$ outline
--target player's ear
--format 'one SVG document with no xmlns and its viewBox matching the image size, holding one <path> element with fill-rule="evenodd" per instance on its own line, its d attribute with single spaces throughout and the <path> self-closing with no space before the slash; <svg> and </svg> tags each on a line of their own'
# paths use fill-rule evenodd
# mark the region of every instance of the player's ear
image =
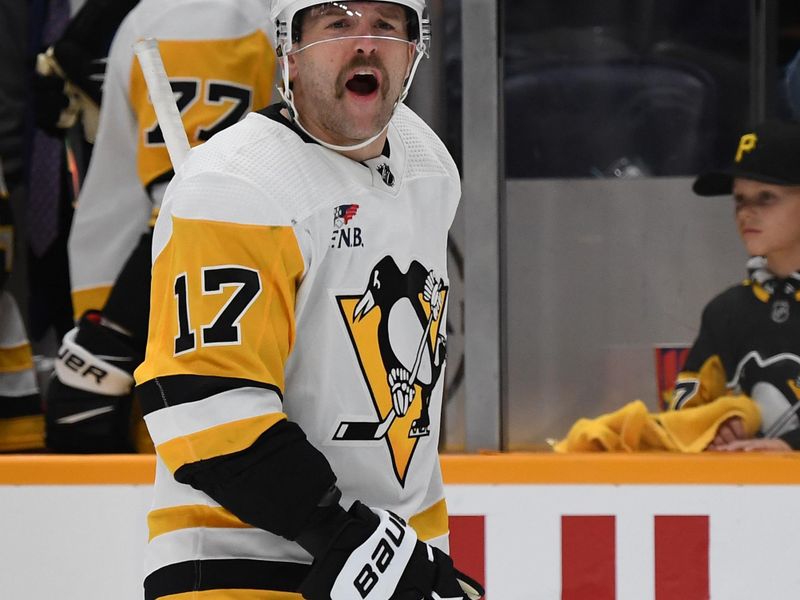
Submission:
<svg viewBox="0 0 800 600">
<path fill-rule="evenodd" d="M 408 51 L 407 49 L 408 57 L 407 66 L 405 76 L 405 80 L 410 76 L 412 68 L 414 63 L 416 48 L 413 44 L 408 44 Z"/>
<path fill-rule="evenodd" d="M 293 81 L 297 75 L 298 69 L 294 55 L 289 55 L 287 58 L 288 67 L 289 71 L 289 81 Z"/>
</svg>

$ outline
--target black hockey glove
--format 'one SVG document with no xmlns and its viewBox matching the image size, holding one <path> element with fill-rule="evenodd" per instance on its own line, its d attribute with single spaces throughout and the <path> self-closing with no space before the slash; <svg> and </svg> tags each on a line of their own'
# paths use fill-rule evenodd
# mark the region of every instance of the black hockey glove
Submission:
<svg viewBox="0 0 800 600">
<path fill-rule="evenodd" d="M 416 533 L 398 515 L 382 510 L 373 510 L 356 501 L 342 520 L 343 525 L 327 548 L 316 556 L 310 572 L 300 589 L 304 599 L 313 600 L 478 600 L 485 594 L 480 585 L 454 568 L 452 561 L 445 553 L 417 539 Z"/>
<path fill-rule="evenodd" d="M 99 105 L 102 98 L 102 87 L 105 77 L 107 56 L 93 56 L 82 44 L 65 37 L 53 44 L 53 56 L 68 80 L 79 87 L 95 104 Z"/>
<path fill-rule="evenodd" d="M 70 101 L 65 91 L 65 81 L 57 75 L 43 75 L 39 73 L 34 73 L 32 82 L 34 115 L 36 126 L 52 137 L 63 137 L 65 123 L 62 119 L 62 113 L 70 106 Z"/>
<path fill-rule="evenodd" d="M 64 335 L 55 366 L 55 371 L 47 390 L 45 405 L 47 446 L 52 450 L 60 452 L 130 452 L 135 449 L 129 435 L 131 416 L 133 378 L 132 373 L 142 358 L 132 346 L 128 337 L 102 324 L 102 316 L 96 311 L 87 311 L 76 328 Z"/>
</svg>

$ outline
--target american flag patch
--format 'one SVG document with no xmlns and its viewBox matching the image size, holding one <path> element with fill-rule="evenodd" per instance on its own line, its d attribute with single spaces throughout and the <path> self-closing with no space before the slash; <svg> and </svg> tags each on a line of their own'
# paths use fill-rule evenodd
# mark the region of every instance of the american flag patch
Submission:
<svg viewBox="0 0 800 600">
<path fill-rule="evenodd" d="M 359 206 L 358 204 L 346 204 L 338 206 L 334 210 L 334 224 L 336 224 L 340 221 L 346 225 L 357 213 Z"/>
</svg>

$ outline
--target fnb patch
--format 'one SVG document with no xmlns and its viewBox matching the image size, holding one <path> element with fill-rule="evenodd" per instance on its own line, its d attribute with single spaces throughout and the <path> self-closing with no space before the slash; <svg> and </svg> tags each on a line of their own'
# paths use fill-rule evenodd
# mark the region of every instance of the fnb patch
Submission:
<svg viewBox="0 0 800 600">
<path fill-rule="evenodd" d="M 351 226 L 347 226 L 355 217 L 359 208 L 359 204 L 345 204 L 334 208 L 334 218 L 333 229 L 331 237 L 331 248 L 335 249 L 346 248 L 356 248 L 363 247 L 362 231 L 360 227 Z"/>
</svg>

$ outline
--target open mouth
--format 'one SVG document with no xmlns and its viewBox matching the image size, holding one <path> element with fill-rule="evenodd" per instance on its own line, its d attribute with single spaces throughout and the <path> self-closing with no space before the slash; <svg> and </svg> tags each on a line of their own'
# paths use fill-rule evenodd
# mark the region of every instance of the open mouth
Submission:
<svg viewBox="0 0 800 600">
<path fill-rule="evenodd" d="M 379 83 L 377 77 L 371 73 L 356 73 L 353 77 L 346 82 L 345 87 L 358 96 L 364 97 L 373 94 L 378 88 Z"/>
</svg>

